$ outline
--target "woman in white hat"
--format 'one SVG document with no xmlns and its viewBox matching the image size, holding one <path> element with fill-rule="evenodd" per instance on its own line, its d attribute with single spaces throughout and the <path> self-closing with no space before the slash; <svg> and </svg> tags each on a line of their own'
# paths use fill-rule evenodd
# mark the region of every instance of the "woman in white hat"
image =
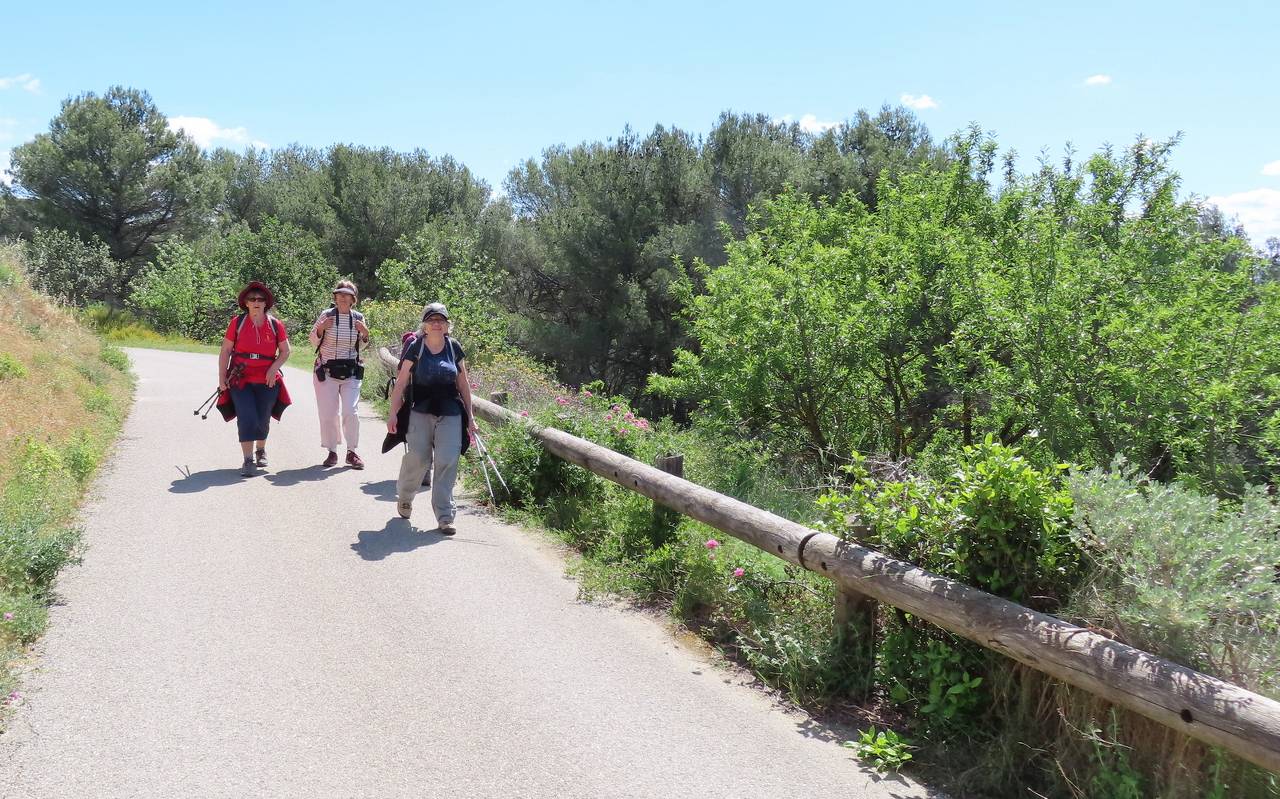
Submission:
<svg viewBox="0 0 1280 799">
<path fill-rule="evenodd" d="M 320 443 L 328 452 L 321 466 L 332 467 L 338 463 L 337 446 L 345 439 L 347 465 L 356 470 L 364 469 L 364 463 L 358 453 L 360 427 L 357 410 L 363 373 L 359 352 L 361 344 L 369 341 L 369 332 L 362 314 L 353 309 L 359 298 L 355 284 L 348 280 L 341 280 L 333 288 L 334 305 L 319 315 L 308 336 L 317 353 L 313 377 L 320 427 Z"/>
</svg>

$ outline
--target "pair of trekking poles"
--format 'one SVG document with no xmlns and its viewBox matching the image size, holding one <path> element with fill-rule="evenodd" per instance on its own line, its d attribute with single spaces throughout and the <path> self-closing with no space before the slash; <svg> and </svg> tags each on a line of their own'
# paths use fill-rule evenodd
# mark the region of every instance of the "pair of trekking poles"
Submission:
<svg viewBox="0 0 1280 799">
<path fill-rule="evenodd" d="M 208 414 L 217 404 L 217 403 L 224 390 L 219 387 L 193 411 L 193 415 L 198 415 L 203 419 L 207 419 Z M 227 369 L 227 382 L 228 386 L 236 384 L 240 379 L 243 374 L 243 364 L 238 363 L 234 363 Z"/>
<path fill-rule="evenodd" d="M 488 448 L 477 432 L 474 436 L 484 476 L 489 493 L 495 505 L 498 503 L 490 480 L 488 466 L 492 466 L 493 472 L 504 489 L 510 495 L 511 491 L 500 472 L 496 463 L 492 457 Z"/>
</svg>

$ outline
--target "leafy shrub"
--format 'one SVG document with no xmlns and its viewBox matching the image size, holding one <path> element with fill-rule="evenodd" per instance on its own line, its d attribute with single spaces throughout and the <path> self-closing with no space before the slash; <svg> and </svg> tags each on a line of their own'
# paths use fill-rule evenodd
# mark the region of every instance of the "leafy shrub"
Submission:
<svg viewBox="0 0 1280 799">
<path fill-rule="evenodd" d="M 231 316 L 239 311 L 234 302 L 238 290 L 250 280 L 261 280 L 271 287 L 277 302 L 271 312 L 292 327 L 306 324 L 331 303 L 330 289 L 339 276 L 335 268 L 325 261 L 318 241 L 311 233 L 268 217 L 258 232 L 239 226 L 223 236 L 214 235 L 198 243 L 170 242 L 160 249 L 155 260 L 144 269 L 129 301 L 157 330 L 208 342 L 221 337 Z"/>
<path fill-rule="evenodd" d="M 210 341 L 221 335 L 228 319 L 234 311 L 234 302 L 242 267 L 228 270 L 210 246 L 174 240 L 161 245 L 154 261 L 146 266 L 135 283 L 129 303 L 157 330 L 201 341 Z"/>
<path fill-rule="evenodd" d="M 845 741 L 844 746 L 854 749 L 860 759 L 871 761 L 878 771 L 898 772 L 913 757 L 908 750 L 914 748 L 906 738 L 901 737 L 891 729 L 878 730 L 873 726 L 860 732 L 858 741 Z"/>
<path fill-rule="evenodd" d="M 847 469 L 851 482 L 850 489 L 829 492 L 818 501 L 827 516 L 825 525 L 840 534 L 944 576 L 1025 604 L 1058 605 L 1079 578 L 1079 554 L 1068 532 L 1072 506 L 1069 492 L 1055 485 L 1055 474 L 1037 469 L 1014 449 L 988 439 L 984 444 L 963 449 L 953 471 L 940 481 L 916 476 L 881 482 L 872 477 L 864 459 L 857 456 Z"/>
<path fill-rule="evenodd" d="M 130 368 L 130 362 L 128 356 L 121 350 L 117 347 L 105 343 L 100 350 L 100 359 L 108 366 L 120 372 L 128 372 Z"/>
<path fill-rule="evenodd" d="M 1125 465 L 1111 473 L 1096 469 L 1073 475 L 1069 485 L 1076 504 L 1074 535 L 1091 563 L 1090 579 L 1072 598 L 1070 611 L 1132 645 L 1280 699 L 1280 584 L 1276 578 L 1280 557 L 1280 505 L 1260 487 L 1250 489 L 1237 504 L 1196 493 L 1177 484 L 1158 484 L 1141 477 Z"/>
<path fill-rule="evenodd" d="M 57 229 L 39 229 L 24 249 L 25 261 L 32 285 L 41 292 L 78 306 L 115 297 L 124 273 L 122 265 L 111 258 L 108 247 L 96 239 L 86 243 L 73 235 Z"/>
<path fill-rule="evenodd" d="M 0 576 L 7 585 L 20 585 L 30 588 L 36 598 L 46 598 L 55 577 L 63 566 L 78 559 L 77 552 L 80 540 L 80 530 L 72 528 L 64 528 L 55 532 L 34 534 L 29 529 L 5 527 L 0 528 Z"/>
<path fill-rule="evenodd" d="M 29 593 L 15 593 L 0 589 L 0 640 L 7 638 L 27 644 L 39 637 L 43 632 L 47 623 L 47 611 L 43 603 Z"/>
<path fill-rule="evenodd" d="M 28 371 L 24 365 L 14 357 L 8 353 L 4 353 L 0 352 L 0 380 L 15 378 L 19 379 L 27 377 Z"/>
</svg>

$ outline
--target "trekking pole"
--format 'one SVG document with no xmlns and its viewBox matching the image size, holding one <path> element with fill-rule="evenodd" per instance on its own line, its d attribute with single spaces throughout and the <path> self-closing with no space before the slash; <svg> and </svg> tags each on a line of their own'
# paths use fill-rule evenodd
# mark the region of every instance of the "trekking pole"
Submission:
<svg viewBox="0 0 1280 799">
<path fill-rule="evenodd" d="M 496 507 L 497 504 L 496 496 L 493 490 L 490 480 L 487 467 L 483 455 L 483 451 L 479 449 L 479 444 L 477 444 L 477 448 L 481 455 L 480 461 L 486 485 L 491 497 L 491 500 Z"/>
<path fill-rule="evenodd" d="M 509 494 L 511 493 L 510 489 L 506 483 L 496 463 L 492 457 L 488 448 L 484 443 L 480 436 L 476 434 L 477 447 L 482 456 L 482 465 L 486 458 L 491 466 L 492 464 L 493 469 L 504 489 Z"/>
<path fill-rule="evenodd" d="M 193 411 L 193 415 L 201 415 L 202 419 L 207 418 L 208 413 L 212 408 L 221 392 L 221 389 L 216 389 L 211 395 L 198 405 L 196 409 Z M 204 411 L 203 415 L 200 413 Z"/>
</svg>

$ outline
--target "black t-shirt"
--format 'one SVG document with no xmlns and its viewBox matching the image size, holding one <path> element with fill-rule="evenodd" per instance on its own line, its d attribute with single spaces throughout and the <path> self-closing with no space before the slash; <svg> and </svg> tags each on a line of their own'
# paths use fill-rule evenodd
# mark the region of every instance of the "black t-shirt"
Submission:
<svg viewBox="0 0 1280 799">
<path fill-rule="evenodd" d="M 446 337 L 446 346 L 438 353 L 433 353 L 425 346 L 425 337 L 419 337 L 412 342 L 404 352 L 403 359 L 413 364 L 413 410 L 443 416 L 462 415 L 463 407 L 457 384 L 458 368 L 465 358 L 465 354 L 459 343 L 451 337 Z"/>
</svg>

